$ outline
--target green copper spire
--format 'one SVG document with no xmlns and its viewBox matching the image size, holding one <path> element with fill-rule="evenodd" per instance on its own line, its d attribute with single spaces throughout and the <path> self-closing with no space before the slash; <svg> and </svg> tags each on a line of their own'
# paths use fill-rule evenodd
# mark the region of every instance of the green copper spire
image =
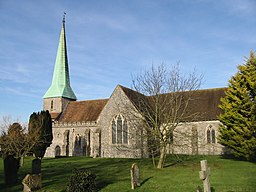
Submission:
<svg viewBox="0 0 256 192">
<path fill-rule="evenodd" d="M 70 85 L 69 71 L 68 64 L 67 49 L 66 45 L 65 26 L 65 12 L 64 14 L 62 24 L 62 29 L 61 31 L 59 43 L 58 50 L 56 58 L 54 72 L 51 86 L 50 87 L 43 97 L 44 98 L 62 97 L 70 99 L 76 100 L 76 97 Z"/>
</svg>

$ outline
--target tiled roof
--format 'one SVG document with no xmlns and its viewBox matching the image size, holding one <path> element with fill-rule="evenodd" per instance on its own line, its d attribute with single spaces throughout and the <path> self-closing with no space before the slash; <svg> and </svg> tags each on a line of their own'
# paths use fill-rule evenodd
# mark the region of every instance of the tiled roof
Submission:
<svg viewBox="0 0 256 192">
<path fill-rule="evenodd" d="M 185 119 L 185 121 L 200 121 L 213 120 L 217 120 L 218 116 L 222 113 L 221 109 L 218 107 L 220 103 L 220 99 L 225 96 L 225 92 L 228 88 L 214 88 L 216 89 L 211 89 L 199 90 L 193 91 L 191 95 L 193 97 L 190 103 L 189 108 L 187 112 L 189 114 L 197 113 L 196 117 L 192 118 Z"/>
<path fill-rule="evenodd" d="M 192 91 L 182 92 L 176 94 L 184 94 L 184 98 L 190 98 L 189 106 L 187 112 L 188 115 L 185 115 L 183 121 L 195 121 L 216 120 L 217 116 L 221 114 L 221 111 L 218 106 L 220 103 L 220 98 L 225 97 L 225 92 L 228 88 L 218 88 L 214 89 L 209 89 Z M 97 121 L 98 118 L 102 110 L 107 103 L 108 99 L 102 99 L 100 100 L 73 101 L 69 103 L 63 113 L 59 116 L 58 121 L 61 122 L 68 122 Z M 140 111 L 146 107 L 149 109 L 152 97 L 144 96 L 144 95 L 133 90 L 119 85 L 129 99 L 135 106 Z M 163 94 L 162 96 L 170 96 L 174 93 Z M 196 114 L 196 118 L 191 116 L 188 114 Z M 142 99 L 145 103 L 143 106 L 141 103 Z"/>
<path fill-rule="evenodd" d="M 141 102 L 144 101 L 148 102 L 148 98 L 144 95 L 138 92 L 123 86 L 119 85 L 129 99 L 135 106 L 135 107 L 139 108 L 139 111 L 143 109 L 143 107 L 148 106 L 146 105 L 143 106 Z"/>
<path fill-rule="evenodd" d="M 61 113 L 50 113 L 51 115 L 52 120 L 53 119 L 57 119 L 60 114 Z"/>
<path fill-rule="evenodd" d="M 61 115 L 58 121 L 61 122 L 69 122 L 96 121 L 98 118 L 102 110 L 106 104 L 108 100 L 109 99 L 102 99 L 100 100 L 95 100 L 77 101 L 73 101 L 69 102 L 69 103 L 64 111 Z"/>
<path fill-rule="evenodd" d="M 220 103 L 220 98 L 224 97 L 225 96 L 225 92 L 228 88 L 214 88 L 216 89 L 211 89 L 199 90 L 191 91 L 176 93 L 174 94 L 183 94 L 183 99 L 188 98 L 190 99 L 188 108 L 184 117 L 181 121 L 195 121 L 216 120 L 217 116 L 221 114 L 221 108 L 220 110 L 218 106 Z M 152 99 L 152 97 L 148 97 L 128 88 L 121 86 L 120 86 L 124 92 L 131 101 L 139 110 L 143 110 L 143 107 L 149 107 Z M 172 94 L 174 93 L 167 93 L 169 94 L 165 94 L 161 95 L 162 97 L 167 98 Z M 190 115 L 193 114 L 195 115 Z"/>
</svg>

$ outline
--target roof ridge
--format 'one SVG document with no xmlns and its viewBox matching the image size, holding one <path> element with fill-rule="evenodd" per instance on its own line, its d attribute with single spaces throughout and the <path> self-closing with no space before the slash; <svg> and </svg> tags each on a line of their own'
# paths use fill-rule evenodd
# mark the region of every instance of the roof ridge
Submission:
<svg viewBox="0 0 256 192">
<path fill-rule="evenodd" d="M 72 122 L 91 121 L 97 121 L 98 118 L 101 112 L 107 103 L 108 101 L 108 99 L 101 99 L 97 100 L 93 100 L 77 101 L 73 101 L 69 102 L 66 108 L 63 112 L 60 118 L 59 117 L 59 122 Z"/>
<path fill-rule="evenodd" d="M 126 87 L 119 84 L 117 85 L 119 86 L 123 89 L 128 89 L 126 90 L 132 91 L 143 96 L 145 96 L 145 95 L 131 88 Z"/>
<path fill-rule="evenodd" d="M 182 91 L 172 92 L 161 93 L 158 95 L 165 95 L 175 93 L 187 93 L 191 92 L 189 93 L 198 92 L 203 92 L 210 91 L 225 90 L 229 87 L 225 87 L 221 88 L 215 88 L 203 89 L 189 90 Z M 152 97 L 155 95 L 150 95 L 148 96 L 144 96 L 147 97 Z"/>
<path fill-rule="evenodd" d="M 106 99 L 93 99 L 85 100 L 73 101 L 70 102 L 80 103 L 79 102 L 94 101 L 106 101 L 110 99 L 108 98 L 104 98 Z"/>
</svg>

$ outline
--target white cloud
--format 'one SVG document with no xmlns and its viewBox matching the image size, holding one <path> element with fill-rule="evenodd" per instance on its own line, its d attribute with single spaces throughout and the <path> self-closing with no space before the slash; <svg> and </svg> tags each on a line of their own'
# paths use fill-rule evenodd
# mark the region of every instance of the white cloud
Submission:
<svg viewBox="0 0 256 192">
<path fill-rule="evenodd" d="M 29 82 L 30 78 L 30 74 L 33 73 L 27 68 L 28 66 L 24 64 L 20 64 L 20 63 L 13 66 L 1 66 L 0 71 L 1 77 L 0 75 L 0 80 L 5 81 L 9 81 L 17 83 L 25 83 Z"/>
<path fill-rule="evenodd" d="M 230 11 L 235 14 L 238 15 L 245 16 L 243 15 L 254 14 L 255 16 L 256 5 L 256 1 L 254 0 L 228 0 L 224 1 L 229 9 L 226 11 Z"/>
</svg>

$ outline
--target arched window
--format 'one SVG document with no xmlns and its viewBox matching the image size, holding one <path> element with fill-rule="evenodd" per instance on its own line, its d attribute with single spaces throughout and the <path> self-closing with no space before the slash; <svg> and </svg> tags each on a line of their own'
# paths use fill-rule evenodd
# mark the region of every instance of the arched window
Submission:
<svg viewBox="0 0 256 192">
<path fill-rule="evenodd" d="M 207 143 L 211 143 L 211 137 L 210 139 L 211 135 L 211 132 L 209 128 L 207 131 Z"/>
<path fill-rule="evenodd" d="M 207 129 L 207 142 L 208 144 L 212 143 L 216 143 L 216 134 L 215 129 L 212 128 L 212 125 L 210 125 Z"/>
<path fill-rule="evenodd" d="M 122 119 L 120 115 L 119 115 L 117 119 L 117 143 L 120 144 L 122 143 Z"/>
<path fill-rule="evenodd" d="M 127 122 L 123 117 L 122 115 L 117 115 L 112 121 L 112 144 L 128 144 L 128 127 Z"/>
<path fill-rule="evenodd" d="M 116 142 L 116 123 L 114 119 L 112 122 L 112 143 L 115 144 Z"/>
<path fill-rule="evenodd" d="M 55 148 L 55 157 L 59 157 L 61 154 L 61 149 L 59 145 L 58 144 Z"/>
<path fill-rule="evenodd" d="M 123 124 L 123 142 L 124 144 L 128 144 L 128 130 L 127 121 L 125 120 Z"/>
<path fill-rule="evenodd" d="M 216 140 L 215 131 L 216 130 L 212 129 L 212 143 L 216 143 Z"/>
</svg>

